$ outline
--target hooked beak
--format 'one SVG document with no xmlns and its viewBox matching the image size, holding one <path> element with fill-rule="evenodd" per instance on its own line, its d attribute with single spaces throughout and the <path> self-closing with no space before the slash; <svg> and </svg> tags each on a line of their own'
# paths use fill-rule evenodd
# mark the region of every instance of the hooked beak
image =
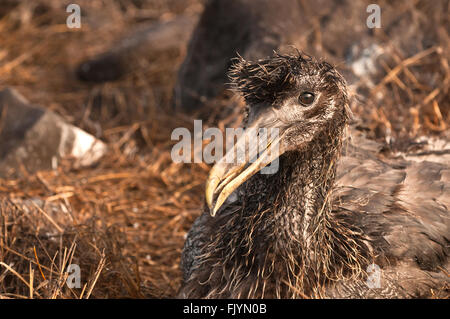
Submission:
<svg viewBox="0 0 450 319">
<path fill-rule="evenodd" d="M 207 204 L 210 210 L 210 214 L 214 217 L 227 198 L 241 185 L 251 177 L 280 156 L 283 152 L 280 146 L 281 137 L 271 115 L 266 112 L 256 120 L 247 128 L 234 146 L 227 152 L 225 156 L 214 165 L 209 174 L 206 184 L 206 198 Z M 270 124 L 271 129 L 268 129 L 268 121 Z"/>
</svg>

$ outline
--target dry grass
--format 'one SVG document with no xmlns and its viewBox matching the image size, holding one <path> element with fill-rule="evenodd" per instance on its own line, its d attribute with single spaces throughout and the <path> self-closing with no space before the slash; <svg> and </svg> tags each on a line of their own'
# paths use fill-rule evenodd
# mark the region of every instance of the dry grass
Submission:
<svg viewBox="0 0 450 319">
<path fill-rule="evenodd" d="M 185 233 L 201 205 L 201 185 L 207 173 L 207 166 L 185 166 L 173 163 L 170 158 L 170 133 L 174 127 L 193 125 L 189 119 L 176 119 L 165 109 L 168 105 L 177 66 L 181 62 L 184 48 L 158 57 L 150 57 L 142 62 L 148 66 L 132 74 L 122 81 L 94 86 L 80 83 L 73 74 L 73 70 L 81 61 L 105 49 L 126 30 L 134 25 L 135 14 L 142 20 L 143 12 L 155 17 L 162 17 L 190 9 L 195 1 L 149 1 L 145 10 L 133 12 L 131 2 L 78 1 L 83 10 L 95 12 L 94 18 L 100 20 L 97 14 L 107 19 L 93 31 L 84 27 L 79 31 L 70 31 L 64 26 L 66 16 L 64 4 L 51 7 L 51 1 L 33 1 L 31 8 L 25 3 L 20 6 L 25 13 L 43 4 L 43 13 L 28 20 L 18 15 L 19 8 L 0 18 L 0 42 L 4 54 L 0 56 L 1 86 L 14 86 L 32 102 L 49 108 L 64 116 L 68 121 L 94 134 L 109 144 L 110 152 L 96 168 L 74 170 L 69 161 L 63 163 L 56 171 L 40 172 L 15 180 L 0 180 L 0 196 L 2 200 L 0 211 L 0 297 L 71 298 L 89 297 L 172 297 L 178 288 L 180 276 L 178 264 Z M 69 289 L 61 283 L 70 258 L 81 267 L 84 289 Z M 40 210 L 31 203 L 39 199 Z M 99 266 L 100 277 L 93 282 Z M 125 13 L 120 6 L 126 6 L 129 10 Z M 107 18 L 115 19 L 112 24 Z"/>
<path fill-rule="evenodd" d="M 104 84 L 84 84 L 76 79 L 73 70 L 83 60 L 106 49 L 117 39 L 143 21 L 167 19 L 187 11 L 199 12 L 202 0 L 150 0 L 146 1 L 118 0 L 114 1 L 82 0 L 76 1 L 87 13 L 87 23 L 80 31 L 72 31 L 65 27 L 66 12 L 64 1 L 39 0 L 23 2 L 12 11 L 5 5 L 0 12 L 0 87 L 14 86 L 32 102 L 48 108 L 60 114 L 68 121 L 99 137 L 109 145 L 109 153 L 96 167 L 76 170 L 67 159 L 56 170 L 28 173 L 23 169 L 24 178 L 0 180 L 0 298 L 151 298 L 174 297 L 180 283 L 179 260 L 185 234 L 203 206 L 203 186 L 209 167 L 205 164 L 174 164 L 170 157 L 171 145 L 170 135 L 174 127 L 193 127 L 192 118 L 169 111 L 169 102 L 177 68 L 185 53 L 185 46 L 157 56 L 147 56 L 140 61 L 142 67 L 118 81 Z M 448 46 L 431 48 L 408 58 L 400 53 L 385 65 L 386 75 L 372 93 L 393 94 L 382 106 L 373 98 L 373 110 L 366 119 L 373 132 L 381 124 L 395 132 L 441 132 L 449 127 L 449 89 Z M 67 276 L 67 266 L 72 263 L 80 265 L 82 274 L 82 288 L 69 289 L 64 283 Z M 398 129 L 394 123 L 391 108 L 412 95 L 410 106 L 400 109 L 411 124 Z M 440 86 L 432 87 L 420 82 L 420 66 L 439 68 Z M 232 116 L 218 124 L 222 128 L 233 120 Z M 355 108 L 355 112 L 363 117 L 368 111 Z"/>
</svg>

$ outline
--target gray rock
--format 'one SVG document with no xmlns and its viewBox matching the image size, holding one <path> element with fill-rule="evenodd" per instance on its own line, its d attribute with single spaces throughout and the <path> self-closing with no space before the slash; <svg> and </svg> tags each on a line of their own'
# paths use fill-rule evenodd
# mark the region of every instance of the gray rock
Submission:
<svg viewBox="0 0 450 319">
<path fill-rule="evenodd" d="M 67 123 L 58 115 L 48 110 L 32 105 L 14 89 L 6 88 L 0 92 L 0 177 L 20 175 L 22 166 L 29 172 L 56 168 L 60 159 L 70 157 L 75 160 L 75 165 L 82 167 L 92 165 L 104 155 L 107 148 L 104 143 L 79 128 Z"/>
</svg>

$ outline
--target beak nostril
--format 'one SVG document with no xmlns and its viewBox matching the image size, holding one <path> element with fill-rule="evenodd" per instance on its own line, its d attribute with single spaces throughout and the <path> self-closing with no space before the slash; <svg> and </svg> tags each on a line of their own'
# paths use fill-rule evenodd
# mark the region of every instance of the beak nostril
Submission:
<svg viewBox="0 0 450 319">
<path fill-rule="evenodd" d="M 277 110 L 280 110 L 281 109 L 281 105 L 277 104 L 276 104 L 271 107 Z"/>
</svg>

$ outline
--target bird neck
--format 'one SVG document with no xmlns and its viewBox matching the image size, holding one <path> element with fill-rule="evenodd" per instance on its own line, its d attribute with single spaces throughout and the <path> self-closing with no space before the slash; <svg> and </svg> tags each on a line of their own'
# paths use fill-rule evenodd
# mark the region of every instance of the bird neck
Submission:
<svg viewBox="0 0 450 319">
<path fill-rule="evenodd" d="M 320 225 L 328 220 L 331 207 L 330 202 L 330 193 L 335 180 L 336 164 L 339 154 L 340 145 L 323 145 L 321 142 L 310 145 L 304 150 L 287 153 L 281 160 L 280 167 L 280 177 L 282 182 L 274 203 L 276 204 L 274 214 L 276 232 L 280 241 L 285 242 L 296 240 L 301 241 L 303 246 L 308 249 L 313 239 L 312 235 Z"/>
<path fill-rule="evenodd" d="M 279 170 L 275 175 L 259 175 L 255 182 L 260 187 L 264 185 L 260 193 L 263 198 L 258 198 L 258 203 L 265 203 L 273 213 L 266 217 L 273 220 L 271 222 L 275 236 L 275 240 L 279 246 L 285 246 L 291 244 L 301 244 L 305 251 L 309 251 L 315 237 L 313 236 L 321 226 L 329 220 L 331 211 L 330 194 L 335 180 L 336 166 L 341 149 L 343 129 L 332 131 L 323 132 L 302 149 L 287 152 L 280 157 Z M 259 188 L 250 185 L 249 188 Z"/>
</svg>

